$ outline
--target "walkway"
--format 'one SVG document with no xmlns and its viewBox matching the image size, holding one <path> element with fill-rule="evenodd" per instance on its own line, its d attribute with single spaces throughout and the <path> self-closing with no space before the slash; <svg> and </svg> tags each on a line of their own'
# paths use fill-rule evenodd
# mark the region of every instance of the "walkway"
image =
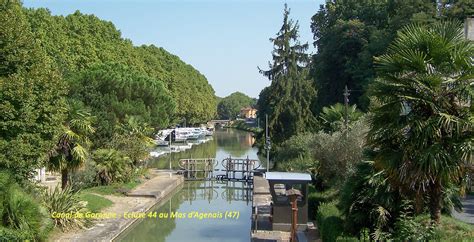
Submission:
<svg viewBox="0 0 474 242">
<path fill-rule="evenodd" d="M 56 241 L 111 241 L 137 220 L 133 218 L 124 218 L 124 213 L 141 213 L 146 212 L 154 206 L 164 200 L 165 197 L 173 192 L 178 187 L 182 184 L 184 180 L 182 176 L 174 175 L 170 177 L 169 173 L 157 173 L 156 176 L 135 188 L 126 197 L 114 196 L 104 196 L 115 203 L 110 207 L 105 209 L 102 213 L 108 213 L 117 214 L 117 218 L 97 219 L 94 226 L 85 230 L 77 231 L 72 231 L 68 233 L 59 235 L 59 238 L 51 238 Z"/>
<path fill-rule="evenodd" d="M 463 212 L 460 213 L 456 211 L 453 211 L 453 217 L 467 223 L 474 224 L 474 195 L 467 195 L 465 199 L 462 200 L 463 208 Z"/>
</svg>

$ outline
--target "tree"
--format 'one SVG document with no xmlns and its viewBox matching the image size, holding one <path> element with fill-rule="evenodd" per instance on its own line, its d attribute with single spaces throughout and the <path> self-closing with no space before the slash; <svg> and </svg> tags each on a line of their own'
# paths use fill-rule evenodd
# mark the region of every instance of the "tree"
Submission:
<svg viewBox="0 0 474 242">
<path fill-rule="evenodd" d="M 133 116 L 138 119 L 142 123 L 146 123 L 155 128 L 160 128 L 168 126 L 172 119 L 172 116 L 175 109 L 175 104 L 169 92 L 161 81 L 152 78 L 124 65 L 113 63 L 103 63 L 105 64 L 96 65 L 80 73 L 70 81 L 71 85 L 71 96 L 82 101 L 92 109 L 92 114 L 97 117 L 97 131 L 94 137 L 95 145 L 101 147 L 111 140 L 115 134 L 119 132 L 120 125 L 126 123 L 129 116 Z"/>
<path fill-rule="evenodd" d="M 327 1 L 312 18 L 311 28 L 314 34 L 314 44 L 318 51 L 312 58 L 311 75 L 315 84 L 318 88 L 317 102 L 313 106 L 313 111 L 319 113 L 323 107 L 343 101 L 343 90 L 346 85 L 352 90 L 350 104 L 356 104 L 362 110 L 367 110 L 369 102 L 366 91 L 368 86 L 375 79 L 375 73 L 373 65 L 373 57 L 383 54 L 399 29 L 410 23 L 432 23 L 436 15 L 436 5 L 434 1 L 418 0 L 403 1 L 399 0 L 339 0 L 337 1 Z"/>
<path fill-rule="evenodd" d="M 132 116 L 127 116 L 124 123 L 119 125 L 117 131 L 114 135 L 112 141 L 107 145 L 112 148 L 121 152 L 127 155 L 132 162 L 132 165 L 136 166 L 140 165 L 143 160 L 148 157 L 149 151 L 155 144 L 152 138 L 150 138 L 153 132 L 153 128 L 150 127 L 145 123 L 140 122 L 139 118 Z"/>
<path fill-rule="evenodd" d="M 59 132 L 64 119 L 65 100 L 64 95 L 66 90 L 65 85 L 52 61 L 41 48 L 31 31 L 29 24 L 19 1 L 10 1 L 0 0 L 0 7 L 0 130 L 0 169 L 10 170 L 20 184 L 27 182 L 32 176 L 35 168 L 39 168 L 45 155 L 54 145 L 54 138 Z"/>
<path fill-rule="evenodd" d="M 61 180 L 62 188 L 65 189 L 68 184 L 68 176 L 70 172 L 75 170 L 84 164 L 89 157 L 88 147 L 90 146 L 90 141 L 89 137 L 94 133 L 94 129 L 92 125 L 92 117 L 88 111 L 83 107 L 82 103 L 75 101 L 70 101 L 69 103 L 67 121 L 63 126 L 63 131 L 59 138 L 55 147 L 49 152 L 49 161 L 47 164 L 50 170 L 61 172 Z"/>
<path fill-rule="evenodd" d="M 346 110 L 344 105 L 340 103 L 337 103 L 328 107 L 324 107 L 321 112 L 319 116 L 322 126 L 323 130 L 327 132 L 331 132 L 340 131 L 344 126 Z M 347 116 L 348 122 L 353 122 L 358 120 L 364 114 L 358 110 L 356 105 L 353 105 L 347 108 Z"/>
<path fill-rule="evenodd" d="M 237 118 L 240 113 L 241 108 L 255 106 L 255 100 L 248 96 L 240 92 L 235 92 L 220 100 L 217 106 L 217 112 L 219 116 L 219 118 L 224 119 L 233 119 Z"/>
<path fill-rule="evenodd" d="M 263 118 L 265 114 L 269 114 L 269 131 L 273 141 L 279 143 L 290 136 L 307 131 L 313 128 L 315 121 L 314 116 L 310 109 L 313 99 L 316 94 L 315 90 L 311 83 L 307 78 L 308 74 L 307 65 L 309 61 L 309 56 L 304 52 L 308 49 L 308 44 L 300 44 L 298 31 L 299 27 L 298 22 L 294 23 L 289 17 L 290 11 L 285 3 L 283 24 L 275 38 L 269 38 L 274 45 L 272 56 L 273 63 L 269 63 L 270 70 L 262 70 L 259 68 L 261 74 L 269 78 L 272 83 L 268 89 L 264 89 L 266 95 L 260 95 L 268 100 L 259 100 L 260 105 L 264 104 L 269 106 L 259 106 L 261 110 L 270 111 L 267 113 L 259 112 L 260 118 Z"/>
<path fill-rule="evenodd" d="M 432 221 L 439 224 L 443 193 L 450 183 L 456 183 L 463 176 L 465 165 L 471 154 L 473 131 L 472 112 L 470 102 L 472 98 L 472 82 L 474 71 L 472 63 L 474 52 L 474 45 L 465 39 L 460 24 L 453 22 L 441 22 L 430 26 L 413 25 L 403 28 L 389 48 L 388 53 L 375 59 L 380 78 L 372 88 L 372 94 L 380 102 L 380 106 L 373 110 L 374 115 L 371 121 L 371 129 L 369 133 L 369 145 L 375 151 L 374 159 L 377 165 L 386 168 L 393 182 L 413 194 L 418 193 L 429 197 L 428 203 Z"/>
<path fill-rule="evenodd" d="M 200 123 L 215 117 L 217 103 L 214 97 L 214 91 L 204 75 L 190 65 L 185 63 L 181 59 L 162 48 L 151 45 L 134 46 L 132 42 L 122 37 L 120 32 L 112 22 L 102 20 L 93 15 L 84 14 L 78 11 L 66 16 L 52 16 L 48 9 L 24 9 L 33 32 L 34 36 L 45 51 L 61 70 L 61 74 L 67 79 L 76 74 L 103 63 L 118 63 L 133 69 L 141 74 L 162 82 L 174 101 L 176 107 L 174 112 L 168 114 L 173 122 L 182 121 L 185 117 L 188 123 Z"/>
</svg>

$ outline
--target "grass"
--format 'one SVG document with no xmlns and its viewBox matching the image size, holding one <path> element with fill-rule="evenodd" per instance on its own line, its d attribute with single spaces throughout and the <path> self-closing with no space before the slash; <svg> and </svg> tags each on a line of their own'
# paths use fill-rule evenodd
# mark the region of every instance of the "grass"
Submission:
<svg viewBox="0 0 474 242">
<path fill-rule="evenodd" d="M 87 201 L 87 209 L 92 212 L 99 212 L 103 209 L 112 205 L 113 203 L 112 201 L 104 197 L 93 194 L 81 192 L 79 196 L 80 200 L 83 201 Z"/>
<path fill-rule="evenodd" d="M 136 180 L 127 183 L 119 184 L 113 184 L 105 186 L 100 186 L 88 188 L 83 190 L 86 193 L 95 193 L 103 195 L 113 195 L 124 196 L 125 193 L 139 185 L 141 182 Z"/>
<path fill-rule="evenodd" d="M 454 218 L 446 216 L 442 216 L 440 226 L 436 230 L 435 234 L 437 235 L 436 237 L 442 240 L 463 239 L 461 240 L 469 239 L 469 241 L 473 241 L 474 237 L 474 225 L 468 224 Z"/>
</svg>

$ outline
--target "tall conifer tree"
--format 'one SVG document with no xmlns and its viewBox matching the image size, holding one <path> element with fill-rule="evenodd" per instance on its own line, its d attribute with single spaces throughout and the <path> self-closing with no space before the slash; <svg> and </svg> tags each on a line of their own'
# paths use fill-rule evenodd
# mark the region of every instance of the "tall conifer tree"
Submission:
<svg viewBox="0 0 474 242">
<path fill-rule="evenodd" d="M 283 24 L 275 38 L 269 38 L 274 45 L 274 49 L 272 53 L 272 58 L 273 62 L 269 64 L 269 70 L 263 70 L 259 68 L 260 73 L 267 77 L 272 82 L 265 96 L 266 100 L 261 100 L 260 104 L 265 103 L 266 107 L 258 107 L 266 112 L 260 112 L 259 116 L 269 115 L 269 131 L 273 141 L 279 143 L 288 137 L 312 128 L 314 124 L 314 117 L 310 109 L 311 103 L 316 93 L 308 78 L 307 66 L 310 59 L 306 51 L 308 48 L 308 43 L 301 44 L 298 39 L 299 35 L 298 33 L 299 27 L 298 22 L 294 22 L 289 17 L 290 11 L 285 3 Z"/>
</svg>

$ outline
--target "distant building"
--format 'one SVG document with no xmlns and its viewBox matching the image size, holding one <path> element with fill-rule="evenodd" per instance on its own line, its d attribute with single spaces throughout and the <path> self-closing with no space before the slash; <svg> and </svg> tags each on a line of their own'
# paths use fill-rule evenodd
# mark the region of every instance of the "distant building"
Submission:
<svg viewBox="0 0 474 242">
<path fill-rule="evenodd" d="M 250 107 L 245 107 L 240 110 L 240 116 L 241 118 L 250 119 L 255 119 L 256 117 L 257 109 Z"/>
</svg>

